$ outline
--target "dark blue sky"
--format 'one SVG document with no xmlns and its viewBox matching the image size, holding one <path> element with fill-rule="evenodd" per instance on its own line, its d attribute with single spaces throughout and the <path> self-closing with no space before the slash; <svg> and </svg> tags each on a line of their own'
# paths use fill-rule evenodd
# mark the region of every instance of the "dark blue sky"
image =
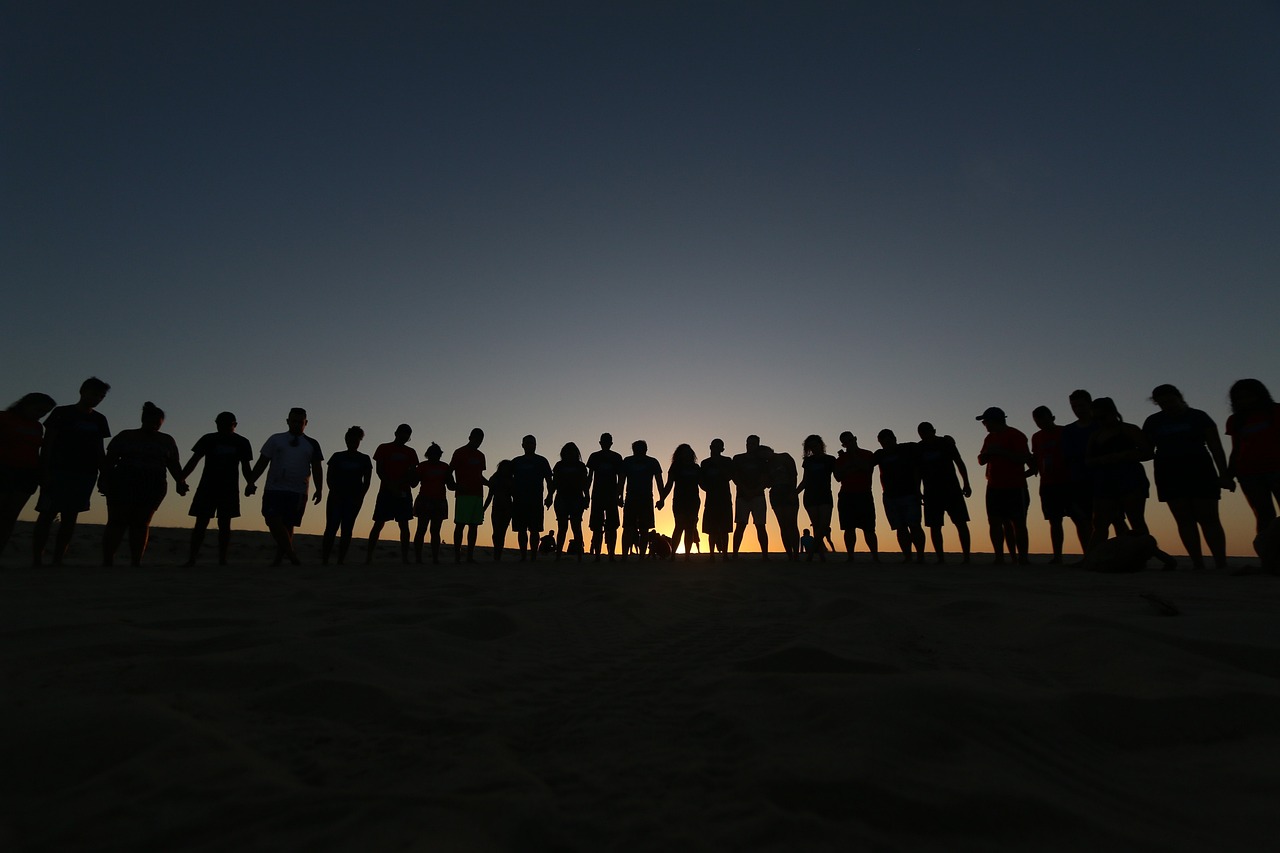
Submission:
<svg viewBox="0 0 1280 853">
<path fill-rule="evenodd" d="M 485 426 L 492 459 L 516 453 L 523 433 L 537 433 L 548 456 L 569 439 L 589 449 L 602 428 L 624 443 L 643 436 L 664 460 L 676 442 L 725 437 L 732 451 L 749 431 L 796 453 L 805 433 L 853 429 L 867 446 L 885 425 L 908 437 L 920 419 L 932 420 L 973 455 L 982 437 L 972 415 L 996 403 L 1029 433 L 1031 407 L 1046 402 L 1067 421 L 1066 393 L 1079 385 L 1114 396 L 1130 421 L 1145 418 L 1151 386 L 1169 380 L 1222 422 L 1227 384 L 1245 374 L 1279 385 L 1273 334 L 1280 255 L 1280 13 L 1275 3 L 774 3 L 607 4 L 49 3 L 7 7 L 0 33 L 0 172 L 4 196 L 0 258 L 19 331 L 0 340 L 8 397 L 39 389 L 68 402 L 82 377 L 98 372 L 116 387 L 104 408 L 116 429 L 132 425 L 145 398 L 169 410 L 168 428 L 185 448 L 227 407 L 256 446 L 296 403 L 312 410 L 312 433 L 331 451 L 350 422 L 367 427 L 370 449 L 403 420 L 418 427 L 418 444 L 460 445 L 472 424 Z"/>
</svg>

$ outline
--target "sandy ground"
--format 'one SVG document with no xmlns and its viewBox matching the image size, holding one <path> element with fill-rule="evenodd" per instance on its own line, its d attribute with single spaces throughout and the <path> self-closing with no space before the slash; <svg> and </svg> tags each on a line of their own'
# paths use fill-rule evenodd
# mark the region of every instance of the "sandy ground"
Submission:
<svg viewBox="0 0 1280 853">
<path fill-rule="evenodd" d="M 95 567 L 99 529 L 84 528 L 66 568 L 24 568 L 30 535 L 25 525 L 5 553 L 0 626 L 0 848 L 8 850 L 663 850 L 1274 850 L 1280 834 L 1280 579 L 1176 572 L 1102 576 L 1059 567 L 917 566 L 765 561 L 606 564 L 551 562 L 402 567 L 386 544 L 374 566 L 319 567 L 315 541 L 302 542 L 303 568 L 265 568 L 272 551 L 265 534 L 238 533 L 233 566 L 215 567 L 211 533 L 201 568 L 181 569 L 187 531 L 159 531 L 144 569 Z M 1180 612 L 1167 616 L 1145 593 L 1154 592 Z"/>
</svg>

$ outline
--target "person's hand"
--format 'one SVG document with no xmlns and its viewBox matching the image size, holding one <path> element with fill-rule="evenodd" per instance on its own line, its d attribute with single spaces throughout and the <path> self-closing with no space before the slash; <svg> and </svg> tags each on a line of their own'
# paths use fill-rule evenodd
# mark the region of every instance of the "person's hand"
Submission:
<svg viewBox="0 0 1280 853">
<path fill-rule="evenodd" d="M 188 484 L 184 481 L 179 481 L 176 485 L 176 491 L 179 496 L 184 496 L 188 493 L 189 489 Z"/>
<path fill-rule="evenodd" d="M 656 509 L 662 510 L 665 504 L 665 499 L 659 499 L 655 505 Z"/>
<path fill-rule="evenodd" d="M 312 501 L 313 505 L 318 505 L 322 502 L 322 497 L 321 490 L 317 490 L 313 496 Z"/>
<path fill-rule="evenodd" d="M 245 487 L 244 492 L 244 497 L 250 497 L 255 493 L 257 489 L 256 484 L 252 483 L 248 483 Z"/>
<path fill-rule="evenodd" d="M 553 505 L 553 496 L 548 496 L 544 501 L 544 507 L 549 508 Z"/>
<path fill-rule="evenodd" d="M 1220 479 L 1220 487 L 1231 492 L 1236 492 L 1236 482 L 1233 476 L 1227 475 L 1223 475 Z"/>
<path fill-rule="evenodd" d="M 972 496 L 972 490 L 969 485 L 965 485 L 962 490 L 963 496 L 967 499 Z"/>
</svg>

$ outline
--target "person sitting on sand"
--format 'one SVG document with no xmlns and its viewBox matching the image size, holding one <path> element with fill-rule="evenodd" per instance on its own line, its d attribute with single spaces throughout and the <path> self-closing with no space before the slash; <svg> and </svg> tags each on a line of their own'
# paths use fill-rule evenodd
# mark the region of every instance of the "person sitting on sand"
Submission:
<svg viewBox="0 0 1280 853">
<path fill-rule="evenodd" d="M 799 552 L 803 554 L 811 554 L 814 548 L 815 541 L 808 528 L 805 528 L 801 534 L 799 542 Z"/>
<path fill-rule="evenodd" d="M 54 545 L 52 565 L 61 565 L 73 537 L 79 513 L 87 511 L 105 456 L 104 441 L 112 435 L 107 420 L 96 408 L 105 398 L 111 386 L 96 377 L 91 377 L 82 383 L 77 404 L 53 408 L 44 424 L 44 438 L 40 455 L 40 492 L 36 505 L 37 516 L 32 535 L 32 560 L 34 566 L 41 566 L 53 519 L 61 518 Z"/>
<path fill-rule="evenodd" d="M 616 500 L 622 463 L 622 456 L 612 449 L 613 440 L 611 434 L 606 432 L 601 434 L 599 441 L 600 449 L 589 456 L 586 463 L 588 469 L 587 488 L 590 503 L 589 526 L 592 532 L 591 552 L 599 563 L 603 542 L 610 562 L 614 559 L 617 530 L 619 526 L 619 508 Z"/>
<path fill-rule="evenodd" d="M 455 563 L 462 561 L 462 541 L 464 528 L 467 533 L 467 563 L 475 563 L 474 552 L 478 534 L 478 527 L 483 521 L 483 491 L 487 481 L 483 473 L 486 467 L 485 456 L 479 449 L 484 437 L 483 430 L 474 427 L 469 435 L 467 444 L 455 450 L 450 460 L 450 470 L 456 483 L 454 544 L 455 548 Z"/>
<path fill-rule="evenodd" d="M 1008 425 L 1004 411 L 997 407 L 990 407 L 974 418 L 982 423 L 988 432 L 978 457 L 979 463 L 986 466 L 987 491 L 986 506 L 995 564 L 1003 564 L 1005 544 L 1018 564 L 1029 564 L 1026 518 L 1029 501 L 1026 470 L 1034 462 L 1024 433 Z"/>
<path fill-rule="evenodd" d="M 393 442 L 380 444 L 375 450 L 373 458 L 379 481 L 379 489 L 375 498 L 373 521 L 369 536 L 365 562 L 370 565 L 382 529 L 387 521 L 395 520 L 399 528 L 402 563 L 409 564 L 410 520 L 413 516 L 413 500 L 411 479 L 419 461 L 417 451 L 406 444 L 413 434 L 410 425 L 402 423 L 395 430 Z"/>
<path fill-rule="evenodd" d="M 638 439 L 632 444 L 633 455 L 623 460 L 622 475 L 619 485 L 618 502 L 623 508 L 623 551 L 622 558 L 625 563 L 631 547 L 635 547 L 641 559 L 645 558 L 649 531 L 654 527 L 654 485 L 655 480 L 659 493 L 666 493 L 661 466 L 657 460 L 647 455 L 647 442 Z M 660 498 L 656 508 L 661 509 L 666 502 Z"/>
<path fill-rule="evenodd" d="M 183 472 L 179 465 L 179 452 L 173 437 L 159 431 L 165 417 L 163 411 L 149 401 L 143 405 L 140 428 L 122 431 L 108 445 L 99 487 L 107 498 L 108 517 L 103 536 L 102 565 L 111 567 L 116 550 L 127 532 L 132 566 L 139 566 L 147 546 L 151 521 L 167 491 L 166 471 L 175 479 L 178 495 L 185 495 L 188 489 Z"/>
<path fill-rule="evenodd" d="M 322 563 L 328 565 L 336 536 L 340 533 L 338 544 L 338 564 L 343 566 L 353 535 L 354 526 L 371 482 L 373 471 L 373 463 L 369 456 L 357 450 L 365 434 L 360 426 L 352 426 L 346 432 L 344 438 L 346 450 L 333 454 L 328 461 L 328 479 L 329 489 L 326 507 L 326 525 L 322 540 Z"/>
<path fill-rule="evenodd" d="M 189 555 L 184 567 L 194 566 L 209 524 L 215 515 L 218 519 L 218 564 L 227 565 L 230 544 L 232 519 L 240 516 L 241 472 L 247 481 L 251 471 L 252 446 L 246 438 L 236 434 L 237 420 L 233 413 L 224 411 L 215 417 L 216 431 L 202 436 L 192 448 L 192 456 L 182 470 L 183 479 L 188 479 L 202 459 L 204 466 L 188 514 L 195 519 L 190 539 Z"/>
<path fill-rule="evenodd" d="M 40 474 L 40 453 L 45 430 L 40 422 L 56 405 L 52 397 L 42 393 L 30 393 L 25 395 L 0 414 L 0 554 L 4 550 L 19 515 L 39 486 Z"/>
<path fill-rule="evenodd" d="M 323 471 L 321 464 L 324 458 L 319 443 L 305 433 L 308 412 L 302 408 L 296 407 L 291 409 L 286 420 L 288 431 L 271 435 L 262 446 L 259 459 L 250 473 L 250 481 L 246 487 L 246 497 L 252 494 L 261 475 L 266 472 L 267 477 L 262 499 L 262 512 L 276 545 L 276 553 L 271 565 L 278 566 L 286 559 L 293 565 L 299 565 L 300 561 L 293 547 L 293 535 L 304 516 L 311 479 L 315 480 L 314 504 L 320 504 L 323 490 Z"/>
<path fill-rule="evenodd" d="M 430 530 L 432 563 L 438 565 L 441 546 L 441 531 L 443 522 L 448 516 L 447 492 L 456 488 L 448 464 L 442 461 L 442 448 L 433 442 L 426 451 L 426 459 L 417 466 L 411 481 L 421 486 L 414 507 L 414 513 L 418 520 L 414 542 L 416 564 L 421 563 L 424 541 L 428 528 Z"/>
</svg>

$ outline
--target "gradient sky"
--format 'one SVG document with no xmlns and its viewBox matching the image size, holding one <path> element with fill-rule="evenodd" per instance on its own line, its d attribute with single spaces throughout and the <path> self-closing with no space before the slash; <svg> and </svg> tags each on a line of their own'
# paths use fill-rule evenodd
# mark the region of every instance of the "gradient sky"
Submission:
<svg viewBox="0 0 1280 853">
<path fill-rule="evenodd" d="M 310 410 L 309 433 L 331 454 L 353 422 L 367 429 L 366 453 L 407 420 L 419 451 L 435 439 L 449 452 L 481 425 L 491 468 L 532 432 L 549 459 L 570 439 L 589 453 L 606 429 L 624 452 L 640 437 L 665 464 L 677 442 L 691 442 L 701 458 L 717 435 L 736 453 L 748 432 L 799 457 L 803 435 L 852 429 L 866 448 L 884 426 L 909 439 L 921 419 L 956 437 L 978 483 L 979 411 L 998 404 L 1030 435 L 1032 407 L 1045 403 L 1068 422 L 1067 393 L 1078 387 L 1114 397 L 1126 419 L 1142 423 L 1152 386 L 1170 381 L 1223 425 L 1228 384 L 1247 375 L 1280 389 L 1273 328 L 1280 304 L 1280 9 L 1274 2 L 1024 3 L 610 3 L 7 3 L 0 22 L 0 267 L 8 310 L 0 406 L 33 389 L 73 403 L 80 380 L 96 373 L 114 386 L 102 409 L 115 431 L 135 426 L 145 399 L 161 406 L 184 453 L 229 408 L 256 449 L 296 404 Z M 1247 553 L 1251 518 L 1239 493 L 1223 500 L 1231 553 Z M 1182 553 L 1162 504 L 1147 512 L 1165 548 Z M 156 524 L 185 526 L 189 500 L 169 495 Z M 988 550 L 980 488 L 971 504 L 978 548 Z M 1048 549 L 1038 505 L 1031 510 L 1032 550 Z M 324 513 L 310 509 L 302 531 L 320 532 Z M 254 498 L 240 525 L 263 527 Z M 882 546 L 897 548 L 882 517 Z M 86 520 L 106 517 L 100 497 Z"/>
</svg>

